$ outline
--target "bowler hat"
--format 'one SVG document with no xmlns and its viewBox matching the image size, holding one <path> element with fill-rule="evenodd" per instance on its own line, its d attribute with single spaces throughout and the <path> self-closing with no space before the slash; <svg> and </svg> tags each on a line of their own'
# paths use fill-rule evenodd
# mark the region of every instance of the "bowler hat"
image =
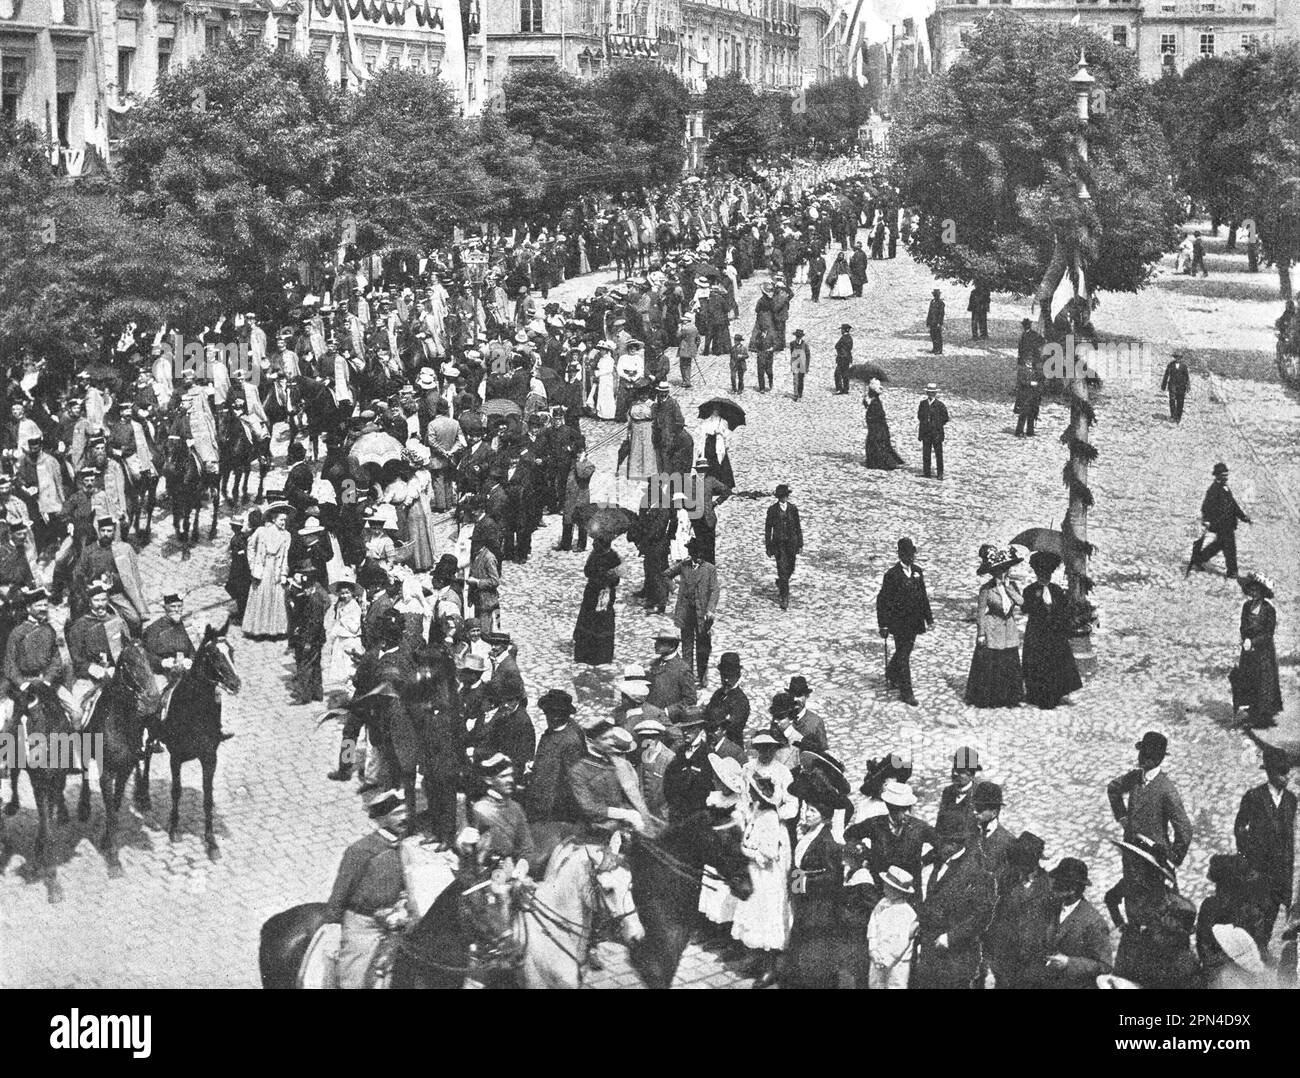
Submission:
<svg viewBox="0 0 1300 1078">
<path fill-rule="evenodd" d="M 538 708 L 546 714 L 559 714 L 571 716 L 576 712 L 571 694 L 565 691 L 557 689 L 548 689 L 537 701 Z"/>
<path fill-rule="evenodd" d="M 779 499 L 788 496 L 791 492 L 791 488 L 788 484 L 782 483 L 775 488 L 774 497 Z"/>
<path fill-rule="evenodd" d="M 1013 863 L 1035 867 L 1044 859 L 1045 845 L 1043 839 L 1029 831 L 1024 831 L 1013 840 L 1008 849 L 1008 859 Z"/>
<path fill-rule="evenodd" d="M 1059 883 L 1070 889 L 1085 887 L 1089 884 L 1088 869 L 1086 863 L 1075 857 L 1065 857 L 1059 863 L 1049 874 L 1054 883 Z"/>
<path fill-rule="evenodd" d="M 1168 740 L 1165 735 L 1155 731 L 1148 731 L 1143 734 L 1141 739 L 1135 743 L 1135 747 L 1141 752 L 1148 753 L 1162 759 L 1168 754 Z"/>
<path fill-rule="evenodd" d="M 840 330 L 845 333 L 850 332 L 852 328 L 850 324 L 845 323 L 840 325 Z"/>
<path fill-rule="evenodd" d="M 811 690 L 804 676 L 800 675 L 795 675 L 790 680 L 787 689 L 787 693 L 792 696 L 806 696 L 811 694 Z"/>
<path fill-rule="evenodd" d="M 1219 462 L 1214 465 L 1211 473 L 1216 476 L 1228 474 L 1229 470 L 1226 464 L 1227 463 Z"/>
<path fill-rule="evenodd" d="M 991 809 L 1001 809 L 1003 805 L 1003 790 L 999 784 L 991 782 L 981 782 L 976 785 L 972 794 L 972 808 L 976 811 Z"/>
<path fill-rule="evenodd" d="M 742 668 L 739 654 L 735 652 L 724 652 L 721 656 L 717 666 L 720 673 L 724 673 L 739 672 Z"/>
<path fill-rule="evenodd" d="M 907 537 L 901 537 L 897 543 L 897 549 L 900 554 L 914 554 L 917 548 L 912 540 Z"/>
</svg>

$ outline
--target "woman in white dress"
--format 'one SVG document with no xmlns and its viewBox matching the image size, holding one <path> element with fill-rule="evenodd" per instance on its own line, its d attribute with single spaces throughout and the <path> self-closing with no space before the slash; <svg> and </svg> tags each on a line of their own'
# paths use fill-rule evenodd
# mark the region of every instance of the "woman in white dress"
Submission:
<svg viewBox="0 0 1300 1078">
<path fill-rule="evenodd" d="M 781 953 L 786 948 L 791 922 L 788 878 L 791 865 L 791 847 L 789 831 L 780 817 L 777 806 L 788 798 L 788 793 L 777 792 L 775 780 L 767 776 L 754 776 L 747 782 L 746 793 L 748 802 L 742 852 L 748 858 L 753 891 L 749 898 L 738 902 L 733 916 L 732 937 L 748 949 L 762 952 L 754 972 L 762 982 L 770 982 L 774 976 Z"/>
<path fill-rule="evenodd" d="M 646 478 L 660 474 L 661 469 L 653 438 L 653 416 L 654 406 L 651 396 L 652 388 L 648 386 L 636 390 L 628 414 L 628 452 L 625 472 L 633 489 L 639 488 Z"/>
<path fill-rule="evenodd" d="M 336 595 L 326 618 L 326 638 L 323 671 L 323 689 L 328 701 L 332 694 L 347 694 L 351 692 L 351 682 L 355 667 L 352 659 L 364 651 L 361 640 L 362 610 L 356 596 L 356 585 L 350 574 L 340 578 L 333 585 Z"/>
<path fill-rule="evenodd" d="M 242 624 L 245 637 L 254 638 L 282 638 L 288 631 L 288 614 L 284 587 L 291 538 L 287 529 L 288 506 L 276 504 L 268 510 L 267 521 L 252 534 L 247 547 L 247 556 L 252 583 Z"/>
<path fill-rule="evenodd" d="M 609 342 L 603 342 L 599 347 L 594 382 L 588 404 L 595 412 L 598 419 L 611 420 L 616 417 L 616 397 L 615 393 L 616 371 L 616 362 L 612 347 L 605 347 Z"/>
</svg>

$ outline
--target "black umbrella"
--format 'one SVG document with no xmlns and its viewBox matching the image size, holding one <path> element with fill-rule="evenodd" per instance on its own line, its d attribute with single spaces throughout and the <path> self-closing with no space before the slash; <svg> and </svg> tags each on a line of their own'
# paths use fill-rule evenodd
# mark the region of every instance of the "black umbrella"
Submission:
<svg viewBox="0 0 1300 1078">
<path fill-rule="evenodd" d="M 1061 531 L 1053 529 L 1036 527 L 1024 530 L 1011 540 L 1011 545 L 1020 546 L 1033 552 L 1042 551 L 1061 557 L 1063 556 L 1063 543 Z"/>
<path fill-rule="evenodd" d="M 519 405 L 509 398 L 493 398 L 485 402 L 481 410 L 482 415 L 498 415 L 502 416 L 521 415 L 521 410 Z"/>
<path fill-rule="evenodd" d="M 635 514 L 628 510 L 613 506 L 589 505 L 579 509 L 576 515 L 583 524 L 588 534 L 594 538 L 607 538 L 611 540 L 629 530 L 635 519 Z"/>
<path fill-rule="evenodd" d="M 746 424 L 746 415 L 743 409 L 733 401 L 722 398 L 711 398 L 700 405 L 698 411 L 698 417 L 702 419 L 714 413 L 720 415 L 727 423 L 730 429 L 734 430 Z"/>
</svg>

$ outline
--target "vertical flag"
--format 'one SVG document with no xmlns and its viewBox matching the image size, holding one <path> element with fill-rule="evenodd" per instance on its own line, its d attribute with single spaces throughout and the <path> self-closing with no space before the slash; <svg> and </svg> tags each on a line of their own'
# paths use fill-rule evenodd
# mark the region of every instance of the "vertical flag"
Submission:
<svg viewBox="0 0 1300 1078">
<path fill-rule="evenodd" d="M 343 64 L 343 72 L 345 79 L 355 79 L 358 89 L 373 78 L 364 66 L 364 56 L 357 42 L 348 6 L 348 0 L 338 0 L 344 25 L 343 48 L 342 56 Z"/>
</svg>

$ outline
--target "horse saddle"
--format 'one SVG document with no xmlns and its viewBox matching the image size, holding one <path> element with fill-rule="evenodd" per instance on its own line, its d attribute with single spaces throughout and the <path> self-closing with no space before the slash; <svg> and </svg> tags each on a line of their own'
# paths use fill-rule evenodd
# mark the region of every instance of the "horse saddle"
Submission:
<svg viewBox="0 0 1300 1078">
<path fill-rule="evenodd" d="M 160 730 L 166 728 L 168 719 L 170 704 L 176 688 L 179 683 L 179 679 L 170 680 L 161 690 L 161 702 L 158 717 L 158 726 Z"/>
<path fill-rule="evenodd" d="M 79 716 L 76 725 L 78 730 L 84 730 L 89 724 L 94 712 L 95 707 L 104 691 L 104 683 L 100 682 L 94 684 L 80 701 Z"/>
</svg>

